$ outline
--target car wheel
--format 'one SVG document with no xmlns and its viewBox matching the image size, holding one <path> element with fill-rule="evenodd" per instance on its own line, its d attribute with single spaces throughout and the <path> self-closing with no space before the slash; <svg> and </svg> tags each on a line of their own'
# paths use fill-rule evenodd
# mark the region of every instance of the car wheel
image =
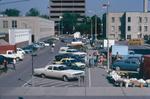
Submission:
<svg viewBox="0 0 150 99">
<path fill-rule="evenodd" d="M 44 78 L 46 77 L 45 74 L 41 74 L 41 77 Z"/>
<path fill-rule="evenodd" d="M 67 82 L 68 81 L 69 81 L 67 76 L 64 75 L 63 77 L 63 81 Z"/>
<path fill-rule="evenodd" d="M 138 72 L 141 70 L 138 68 L 135 70 Z"/>
<path fill-rule="evenodd" d="M 120 67 L 116 67 L 115 69 L 116 71 L 120 71 Z"/>
</svg>

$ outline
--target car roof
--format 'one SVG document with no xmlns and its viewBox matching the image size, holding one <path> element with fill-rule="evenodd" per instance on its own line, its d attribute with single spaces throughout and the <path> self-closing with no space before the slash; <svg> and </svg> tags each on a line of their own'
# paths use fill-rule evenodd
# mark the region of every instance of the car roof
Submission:
<svg viewBox="0 0 150 99">
<path fill-rule="evenodd" d="M 46 66 L 50 67 L 48 66 L 57 67 L 63 66 L 66 67 L 66 65 L 60 64 L 52 64 L 45 66 L 48 67 Z"/>
<path fill-rule="evenodd" d="M 73 58 L 63 58 L 60 60 L 76 60 Z"/>
</svg>

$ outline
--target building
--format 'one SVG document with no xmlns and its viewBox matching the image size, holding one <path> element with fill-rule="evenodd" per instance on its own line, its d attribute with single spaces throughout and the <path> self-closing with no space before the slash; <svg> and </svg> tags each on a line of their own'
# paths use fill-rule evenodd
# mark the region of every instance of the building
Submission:
<svg viewBox="0 0 150 99">
<path fill-rule="evenodd" d="M 9 39 L 8 33 L 9 35 L 9 30 L 16 29 L 28 29 L 32 31 L 30 31 L 31 33 L 31 41 L 33 42 L 45 39 L 51 36 L 52 35 L 54 35 L 54 21 L 52 21 L 38 17 L 11 17 L 1 16 L 0 19 L 0 33 L 1 37 L 0 35 L 1 39 L 3 37 L 8 43 L 9 41 L 8 37 Z"/>
<path fill-rule="evenodd" d="M 150 13 L 148 11 L 148 0 L 143 0 L 143 12 L 130 12 L 114 13 L 107 13 L 103 15 L 103 32 L 105 37 L 111 39 L 118 39 L 116 40 L 123 39 L 135 39 L 139 38 L 150 39 Z"/>
<path fill-rule="evenodd" d="M 104 28 L 104 33 L 106 37 L 107 38 L 120 40 L 118 39 L 126 39 L 143 38 L 149 38 L 150 34 L 150 13 L 146 12 L 125 12 L 123 13 L 108 13 L 104 15 L 104 24 L 103 22 L 104 27 L 103 30 Z"/>
<path fill-rule="evenodd" d="M 9 35 L 8 33 L 9 37 L 9 44 L 12 45 L 16 45 L 16 47 L 21 47 L 31 44 L 31 30 L 29 29 L 9 29 Z"/>
<path fill-rule="evenodd" d="M 49 0 L 50 2 L 50 8 L 49 6 L 50 12 L 50 19 L 56 22 L 57 23 L 59 22 L 61 17 L 59 16 L 61 16 L 65 13 L 71 13 L 80 14 L 81 18 L 83 16 L 85 16 L 85 0 Z"/>
</svg>

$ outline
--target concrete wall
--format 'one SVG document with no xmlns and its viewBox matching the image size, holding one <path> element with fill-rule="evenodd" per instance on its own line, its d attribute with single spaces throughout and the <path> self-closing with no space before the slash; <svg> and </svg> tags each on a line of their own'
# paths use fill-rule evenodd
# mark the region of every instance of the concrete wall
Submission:
<svg viewBox="0 0 150 99">
<path fill-rule="evenodd" d="M 4 33 L 8 33 L 8 29 L 12 29 L 12 21 L 15 20 L 17 21 L 17 28 L 15 29 L 31 29 L 31 33 L 35 36 L 35 41 L 38 41 L 43 38 L 48 37 L 52 35 L 54 35 L 54 21 L 52 21 L 38 17 L 0 17 L 0 32 Z M 3 21 L 8 21 L 8 28 L 3 28 Z"/>
</svg>

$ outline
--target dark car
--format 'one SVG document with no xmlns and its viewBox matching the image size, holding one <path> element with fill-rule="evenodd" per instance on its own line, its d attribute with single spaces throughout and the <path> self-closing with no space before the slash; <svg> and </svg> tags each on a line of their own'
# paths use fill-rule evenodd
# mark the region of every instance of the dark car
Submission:
<svg viewBox="0 0 150 99">
<path fill-rule="evenodd" d="M 118 70 L 122 70 L 135 71 L 139 71 L 140 67 L 140 61 L 138 59 L 133 58 L 133 59 L 119 60 L 115 61 L 112 65 L 112 68 Z"/>
<path fill-rule="evenodd" d="M 56 55 L 55 58 L 56 61 L 59 61 L 63 58 L 73 58 L 79 61 L 80 62 L 84 62 L 84 59 L 78 55 L 68 54 L 58 54 L 60 55 Z"/>
<path fill-rule="evenodd" d="M 0 65 L 3 65 L 4 61 L 5 59 L 9 65 L 10 64 L 13 62 L 13 58 L 4 57 L 3 55 L 0 55 Z"/>
<path fill-rule="evenodd" d="M 27 53 L 31 53 L 37 50 L 37 48 L 32 45 L 29 45 L 25 47 L 22 49 L 26 52 L 25 53 L 29 54 Z"/>
</svg>

